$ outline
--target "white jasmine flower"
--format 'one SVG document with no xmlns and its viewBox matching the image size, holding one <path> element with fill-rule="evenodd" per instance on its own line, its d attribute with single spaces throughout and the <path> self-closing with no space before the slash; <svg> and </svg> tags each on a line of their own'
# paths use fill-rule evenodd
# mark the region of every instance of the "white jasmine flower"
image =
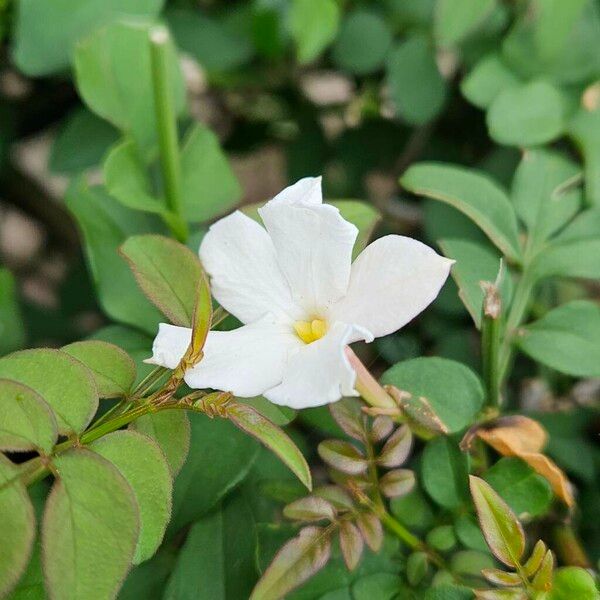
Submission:
<svg viewBox="0 0 600 600">
<path fill-rule="evenodd" d="M 357 396 L 354 387 L 356 376 L 345 355 L 344 347 L 361 339 L 367 342 L 398 330 L 426 308 L 437 296 L 448 275 L 452 262 L 417 240 L 397 235 L 388 235 L 373 242 L 351 263 L 351 255 L 358 231 L 354 225 L 346 221 L 335 207 L 322 203 L 321 178 L 305 178 L 283 191 L 259 210 L 264 227 L 238 211 L 214 224 L 204 238 L 200 248 L 200 258 L 211 279 L 212 292 L 217 301 L 245 325 L 233 331 L 210 331 L 206 342 L 203 360 L 186 372 L 185 381 L 191 388 L 212 388 L 231 392 L 240 397 L 263 395 L 272 402 L 296 408 L 314 407 L 337 401 L 343 396 Z M 161 323 L 153 348 L 153 356 L 148 362 L 174 369 L 190 343 L 191 329 Z"/>
</svg>

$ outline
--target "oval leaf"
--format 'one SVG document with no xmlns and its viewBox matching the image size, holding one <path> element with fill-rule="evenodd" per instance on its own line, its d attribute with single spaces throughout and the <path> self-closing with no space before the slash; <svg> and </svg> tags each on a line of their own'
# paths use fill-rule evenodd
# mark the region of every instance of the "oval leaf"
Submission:
<svg viewBox="0 0 600 600">
<path fill-rule="evenodd" d="M 235 402 L 230 402 L 226 407 L 227 415 L 234 424 L 257 439 L 276 454 L 292 471 L 308 489 L 312 490 L 312 482 L 310 470 L 305 458 L 297 447 L 285 432 L 265 417 L 248 405 Z"/>
<path fill-rule="evenodd" d="M 521 254 L 518 236 L 517 219 L 512 205 L 506 194 L 495 182 L 485 175 L 476 171 L 454 166 L 434 163 L 420 163 L 409 168 L 400 180 L 404 188 L 416 194 L 422 195 L 445 202 L 462 212 L 477 224 L 508 258 L 518 261 Z"/>
<path fill-rule="evenodd" d="M 176 325 L 188 327 L 192 326 L 199 280 L 201 276 L 201 268 L 199 260 L 190 249 L 173 240 L 159 235 L 142 235 L 130 237 L 119 250 L 128 262 L 141 289 L 151 302 Z"/>
<path fill-rule="evenodd" d="M 396 430 L 384 445 L 377 460 L 378 464 L 384 467 L 391 468 L 399 466 L 405 462 L 409 455 L 411 450 L 413 437 L 408 425 L 404 425 L 396 429 Z"/>
<path fill-rule="evenodd" d="M 316 521 L 326 519 L 333 521 L 336 515 L 336 511 L 333 505 L 323 498 L 315 496 L 309 496 L 299 499 L 289 504 L 284 508 L 283 513 L 286 518 L 297 520 Z"/>
<path fill-rule="evenodd" d="M 76 599 L 89 597 L 91 590 L 96 598 L 113 598 L 131 564 L 138 534 L 138 511 L 134 495 L 129 485 L 116 468 L 103 458 L 86 449 L 78 449 L 56 457 L 54 463 L 59 477 L 56 481 L 46 503 L 41 533 L 43 548 L 42 558 L 47 587 L 51 597 L 57 599 Z"/>
<path fill-rule="evenodd" d="M 362 454 L 356 447 L 349 443 L 341 440 L 327 440 L 320 443 L 318 447 L 318 452 L 321 458 L 330 466 L 344 473 L 352 475 L 357 475 L 365 472 L 367 468 L 367 462 Z"/>
<path fill-rule="evenodd" d="M 116 466 L 133 490 L 139 508 L 140 520 L 140 531 L 133 562 L 137 564 L 153 556 L 161 542 L 171 513 L 172 493 L 172 479 L 167 461 L 159 446 L 148 437 L 133 431 L 116 431 L 90 444 L 90 449 L 102 456 Z"/>
<path fill-rule="evenodd" d="M 64 352 L 51 349 L 35 349 L 17 352 L 0 359 L 0 377 L 10 378 L 29 387 L 39 394 L 52 408 L 61 434 L 81 433 L 91 421 L 98 407 L 98 395 L 93 377 L 89 370 L 81 363 Z"/>
<path fill-rule="evenodd" d="M 57 440 L 57 423 L 50 407 L 34 390 L 17 382 L 5 379 L 0 379 L 0 450 L 9 451 L 26 451 L 38 448 L 46 454 L 51 452 Z"/>
<path fill-rule="evenodd" d="M 63 347 L 62 351 L 74 357 L 86 366 L 93 374 L 100 397 L 105 398 L 121 397 L 128 393 L 135 380 L 136 374 L 135 364 L 130 356 L 123 350 L 116 345 L 101 341 L 90 340 L 76 342 Z"/>
<path fill-rule="evenodd" d="M 384 535 L 382 524 L 378 517 L 372 513 L 368 512 L 363 512 L 357 518 L 356 523 L 366 543 L 373 552 L 377 552 L 380 550 L 383 543 Z"/>
<path fill-rule="evenodd" d="M 406 469 L 397 469 L 388 472 L 381 477 L 379 482 L 381 491 L 388 497 L 393 498 L 403 496 L 412 491 L 415 485 L 415 476 L 413 471 Z"/>
<path fill-rule="evenodd" d="M 314 527 L 307 527 L 301 530 L 298 536 L 289 541 L 280 549 L 252 592 L 249 600 L 278 600 L 312 576 L 327 564 L 331 553 L 331 535 L 334 530 L 331 526 L 325 529 Z"/>
<path fill-rule="evenodd" d="M 471 492 L 482 531 L 488 545 L 498 560 L 513 568 L 520 564 L 520 560 L 523 554 L 525 546 L 525 539 L 522 526 L 510 509 L 489 484 L 476 476 L 469 476 Z"/>
<path fill-rule="evenodd" d="M 20 481 L 15 480 L 18 476 L 16 465 L 0 454 L 0 528 L 2 539 L 0 546 L 0 597 L 4 598 L 17 582 L 27 565 L 30 557 L 35 534 L 35 523 L 34 510 L 24 486 Z"/>
<path fill-rule="evenodd" d="M 354 524 L 348 521 L 342 521 L 340 524 L 339 538 L 340 546 L 346 567 L 351 571 L 355 569 L 360 561 L 364 545 L 363 539 L 359 530 Z"/>
</svg>

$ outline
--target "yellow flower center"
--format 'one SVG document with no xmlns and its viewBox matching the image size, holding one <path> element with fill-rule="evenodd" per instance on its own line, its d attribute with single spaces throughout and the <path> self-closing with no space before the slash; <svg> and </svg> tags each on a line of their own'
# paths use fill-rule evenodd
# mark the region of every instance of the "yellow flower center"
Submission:
<svg viewBox="0 0 600 600">
<path fill-rule="evenodd" d="M 327 325 L 325 321 L 320 319 L 315 319 L 311 321 L 296 321 L 294 324 L 294 329 L 301 340 L 307 344 L 309 344 L 323 337 L 327 330 Z"/>
</svg>

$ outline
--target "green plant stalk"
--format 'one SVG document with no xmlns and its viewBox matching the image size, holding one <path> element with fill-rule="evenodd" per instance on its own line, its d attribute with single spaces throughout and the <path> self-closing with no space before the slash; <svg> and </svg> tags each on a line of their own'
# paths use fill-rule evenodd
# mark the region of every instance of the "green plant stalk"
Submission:
<svg viewBox="0 0 600 600">
<path fill-rule="evenodd" d="M 499 361 L 501 329 L 501 321 L 502 307 L 498 291 L 495 286 L 488 286 L 484 300 L 481 327 L 482 365 L 483 377 L 486 388 L 488 406 L 497 407 L 501 404 L 500 385 L 500 368 Z"/>
<path fill-rule="evenodd" d="M 172 95 L 169 83 L 168 47 L 169 37 L 168 30 L 161 25 L 150 29 L 150 51 L 155 111 L 160 151 L 160 161 L 163 178 L 165 195 L 171 218 L 166 220 L 176 238 L 182 242 L 186 242 L 189 235 L 188 227 L 183 217 L 183 213 L 180 158 L 176 114 Z"/>
</svg>

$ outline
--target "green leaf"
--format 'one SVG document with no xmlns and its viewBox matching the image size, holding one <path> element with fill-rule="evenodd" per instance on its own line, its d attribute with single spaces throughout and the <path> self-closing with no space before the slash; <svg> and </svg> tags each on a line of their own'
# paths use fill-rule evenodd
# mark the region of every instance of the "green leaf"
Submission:
<svg viewBox="0 0 600 600">
<path fill-rule="evenodd" d="M 242 403 L 230 402 L 226 407 L 227 417 L 238 427 L 254 437 L 277 455 L 292 471 L 309 490 L 313 489 L 310 469 L 303 455 L 286 433 L 251 407 Z"/>
<path fill-rule="evenodd" d="M 521 350 L 536 360 L 561 372 L 580 377 L 600 377 L 600 343 L 600 306 L 590 301 L 580 300 L 568 303 L 552 310 L 540 319 L 524 327 L 516 341 Z"/>
<path fill-rule="evenodd" d="M 74 3 L 70 0 L 55 0 L 41 3 L 36 0 L 20 0 L 13 42 L 13 57 L 19 68 L 28 75 L 33 76 L 47 75 L 65 70 L 70 64 L 77 41 L 99 27 L 123 17 L 152 17 L 158 15 L 165 0 L 88 0 L 84 3 Z"/>
<path fill-rule="evenodd" d="M 446 552 L 450 550 L 455 546 L 457 541 L 455 535 L 453 525 L 441 525 L 431 530 L 427 535 L 426 541 L 431 546 L 439 551 Z"/>
<path fill-rule="evenodd" d="M 400 181 L 403 187 L 416 194 L 423 195 L 449 204 L 463 213 L 475 222 L 507 257 L 513 260 L 518 260 L 521 254 L 516 216 L 511 203 L 503 190 L 492 180 L 485 175 L 469 169 L 436 163 L 419 163 L 409 168 L 402 177 Z"/>
<path fill-rule="evenodd" d="M 423 487 L 438 504 L 445 508 L 454 509 L 468 501 L 468 480 L 469 466 L 468 455 L 461 452 L 457 444 L 452 438 L 438 437 L 427 443 L 422 458 L 421 470 Z"/>
<path fill-rule="evenodd" d="M 200 124 L 195 124 L 190 130 L 184 141 L 181 154 L 182 188 L 183 209 L 185 218 L 191 222 L 211 220 L 233 209 L 241 198 L 241 188 L 225 154 L 221 148 L 217 137 L 209 128 Z"/>
<path fill-rule="evenodd" d="M 401 579 L 397 574 L 389 573 L 375 573 L 359 579 L 352 585 L 352 600 L 373 600 L 377 597 L 377 600 L 396 600 L 402 597 L 398 594 L 408 593 Z"/>
<path fill-rule="evenodd" d="M 518 85 L 519 81 L 518 77 L 514 74 L 497 53 L 490 53 L 481 58 L 461 82 L 460 88 L 463 95 L 469 102 L 482 109 L 487 109 L 492 103 L 495 98 L 504 90 Z"/>
<path fill-rule="evenodd" d="M 186 413 L 181 410 L 170 410 L 142 416 L 131 424 L 130 428 L 152 438 L 159 446 L 164 454 L 174 478 L 180 471 L 187 457 L 190 446 L 190 422 Z"/>
<path fill-rule="evenodd" d="M 11 272 L 4 268 L 0 268 L 0 356 L 19 349 L 23 347 L 25 343 L 25 334 L 22 317 L 17 298 L 17 293 L 15 279 Z"/>
<path fill-rule="evenodd" d="M 51 171 L 62 174 L 75 175 L 86 169 L 99 165 L 107 151 L 117 140 L 119 133 L 109 124 L 84 108 L 77 108 L 65 118 L 58 134 L 53 143 L 49 159 L 49 167 Z"/>
<path fill-rule="evenodd" d="M 0 454 L 0 531 L 2 531 L 2 543 L 0 547 L 0 596 L 5 597 L 16 584 L 28 564 L 35 536 L 35 520 L 34 511 L 24 486 L 20 481 L 11 481 L 17 478 L 19 474 L 16 466 L 4 456 Z"/>
<path fill-rule="evenodd" d="M 179 48 L 197 60 L 201 66 L 211 74 L 230 71 L 241 67 L 251 59 L 254 51 L 249 35 L 232 26 L 227 17 L 231 17 L 234 10 L 226 11 L 225 19 L 219 19 L 218 15 L 213 14 L 209 17 L 201 13 L 199 7 L 190 5 L 190 9 L 168 7 L 165 14 L 171 30 Z"/>
<path fill-rule="evenodd" d="M 478 329 L 481 324 L 482 307 L 485 294 L 480 282 L 495 282 L 501 266 L 501 257 L 492 245 L 484 245 L 467 240 L 459 239 L 443 239 L 438 242 L 445 256 L 457 261 L 452 267 L 451 274 L 459 289 L 459 295 Z M 502 278 L 500 289 L 502 299 L 507 305 L 510 300 L 512 292 L 512 278 L 507 275 Z"/>
<path fill-rule="evenodd" d="M 292 37 L 296 43 L 298 60 L 300 64 L 310 63 L 318 57 L 322 52 L 334 39 L 339 25 L 340 11 L 335 0 L 293 0 L 289 16 L 289 24 Z"/>
<path fill-rule="evenodd" d="M 554 242 L 559 243 L 576 241 L 584 239 L 600 237 L 600 207 L 593 207 L 581 212 L 554 238 Z"/>
<path fill-rule="evenodd" d="M 459 43 L 479 25 L 490 13 L 496 5 L 496 0 L 438 0 L 435 11 L 434 30 L 436 40 L 440 46 L 452 46 Z"/>
<path fill-rule="evenodd" d="M 160 313 L 147 301 L 138 287 L 129 269 L 118 253 L 119 246 L 131 235 L 156 231 L 157 227 L 156 221 L 122 206 L 109 196 L 102 187 L 89 188 L 83 179 L 76 179 L 71 185 L 67 192 L 65 199 L 66 204 L 77 220 L 84 236 L 86 256 L 102 307 L 112 318 L 141 329 L 154 336 L 162 319 Z"/>
<path fill-rule="evenodd" d="M 176 549 L 169 546 L 163 546 L 153 558 L 135 567 L 130 571 L 121 588 L 118 595 L 118 600 L 138 600 L 141 598 L 162 598 L 165 587 L 176 563 L 177 557 Z"/>
<path fill-rule="evenodd" d="M 25 451 L 39 449 L 46 454 L 50 454 L 57 440 L 58 432 L 56 420 L 50 407 L 39 394 L 29 387 L 8 379 L 0 379 L 0 450 L 7 451 Z"/>
<path fill-rule="evenodd" d="M 507 503 L 510 508 L 518 515 L 523 515 L 531 518 L 541 516 L 547 512 L 551 504 L 553 497 L 552 488 L 546 479 L 535 472 L 532 468 L 519 458 L 513 457 L 504 457 L 485 472 L 484 478 Z"/>
<path fill-rule="evenodd" d="M 471 600 L 473 596 L 471 589 L 463 586 L 445 584 L 441 584 L 428 589 L 425 594 L 424 600 Z"/>
<path fill-rule="evenodd" d="M 199 260 L 191 250 L 174 240 L 158 235 L 131 236 L 121 247 L 120 251 L 129 264 L 140 287 L 151 302 L 173 323 L 181 326 L 190 327 L 192 323 L 198 287 L 201 274 L 201 268 Z"/>
<path fill-rule="evenodd" d="M 236 494 L 210 513 L 202 518 L 193 525 L 180 552 L 164 595 L 164 600 L 234 600 L 248 598 L 257 577 L 255 562 L 256 534 L 253 515 L 243 494 Z"/>
<path fill-rule="evenodd" d="M 305 581 L 326 565 L 331 555 L 331 535 L 334 530 L 331 526 L 325 529 L 314 527 L 306 527 L 300 531 L 299 535 L 286 543 L 279 551 L 263 575 L 250 596 L 250 600 L 278 600 Z"/>
<path fill-rule="evenodd" d="M 408 556 L 406 566 L 406 575 L 408 583 L 413 587 L 419 585 L 428 572 L 428 558 L 426 552 L 413 552 Z"/>
<path fill-rule="evenodd" d="M 543 80 L 538 80 L 532 82 L 508 88 L 501 92 L 494 100 L 490 106 L 487 115 L 487 124 L 489 133 L 493 140 L 501 144 L 520 146 L 532 146 L 546 143 L 555 139 L 561 135 L 565 128 L 563 101 L 559 90 L 550 83 Z"/>
<path fill-rule="evenodd" d="M 325 440 L 318 444 L 318 453 L 322 460 L 335 469 L 344 473 L 351 475 L 358 475 L 367 471 L 368 463 L 362 452 L 350 443 L 342 440 Z"/>
<path fill-rule="evenodd" d="M 475 476 L 469 476 L 471 492 L 483 534 L 489 546 L 496 558 L 508 566 L 515 567 L 519 564 L 525 548 L 525 539 L 522 527 L 510 509 L 488 483 Z"/>
<path fill-rule="evenodd" d="M 357 75 L 365 75 L 378 69 L 382 64 L 392 42 L 392 34 L 385 20 L 378 14 L 364 10 L 355 10 L 348 13 L 344 19 L 332 53 L 333 62 L 341 69 Z"/>
<path fill-rule="evenodd" d="M 598 590 L 591 574 L 586 569 L 575 567 L 563 567 L 554 571 L 554 576 L 551 590 L 549 596 L 549 600 L 572 600 L 576 598 L 579 600 L 597 600 L 599 596 Z"/>
<path fill-rule="evenodd" d="M 578 147 L 584 158 L 585 181 L 586 195 L 588 201 L 591 205 L 600 206 L 600 108 L 596 107 L 593 111 L 582 108 L 577 112 L 569 125 L 569 133 Z"/>
<path fill-rule="evenodd" d="M 531 266 L 532 273 L 538 280 L 551 277 L 579 278 L 597 280 L 600 276 L 600 235 L 599 237 L 576 240 L 571 242 L 552 244 L 545 248 L 533 260 Z"/>
<path fill-rule="evenodd" d="M 54 465 L 59 475 L 47 500 L 42 527 L 43 552 L 42 557 L 47 589 L 52 598 L 63 599 L 76 599 L 89 596 L 91 589 L 96 598 L 114 598 L 131 564 L 135 549 L 139 526 L 138 511 L 134 495 L 126 480 L 110 462 L 86 449 L 77 449 L 53 458 Z"/>
<path fill-rule="evenodd" d="M 117 431 L 103 437 L 89 445 L 90 449 L 111 462 L 120 472 L 132 488 L 139 510 L 140 530 L 133 562 L 137 565 L 153 556 L 161 542 L 171 513 L 172 489 L 172 481 L 169 467 L 164 455 L 157 444 L 148 437 L 133 431 Z"/>
<path fill-rule="evenodd" d="M 580 169 L 573 163 L 558 153 L 542 149 L 533 149 L 525 152 L 514 176 L 512 190 L 512 200 L 517 213 L 538 245 L 570 221 L 578 211 L 582 202 L 582 192 L 572 186 L 580 174 Z"/>
<path fill-rule="evenodd" d="M 35 349 L 17 352 L 0 359 L 0 377 L 11 379 L 27 386 L 39 394 L 51 407 L 56 417 L 59 433 L 66 434 L 74 432 L 81 433 L 91 421 L 98 407 L 98 395 L 93 377 L 89 370 L 81 363 L 62 351 L 50 349 Z"/>
<path fill-rule="evenodd" d="M 211 419 L 199 413 L 192 413 L 188 415 L 191 423 L 191 435 L 190 450 L 187 460 L 175 481 L 173 511 L 172 519 L 169 527 L 171 532 L 176 532 L 184 526 L 204 515 L 212 508 L 231 490 L 243 480 L 249 471 L 258 453 L 259 446 L 253 439 L 236 429 L 231 423 L 221 419 Z"/>
<path fill-rule="evenodd" d="M 422 357 L 398 363 L 386 371 L 381 378 L 382 383 L 393 385 L 400 389 L 407 391 L 415 397 L 425 397 L 435 412 L 451 433 L 457 432 L 470 425 L 483 404 L 483 389 L 480 381 L 473 371 L 461 363 L 446 359 L 434 357 Z"/>
<path fill-rule="evenodd" d="M 136 377 L 136 371 L 135 364 L 130 356 L 123 350 L 116 345 L 100 341 L 81 341 L 64 346 L 62 350 L 82 363 L 91 371 L 101 398 L 124 397 L 131 389 Z"/>
<path fill-rule="evenodd" d="M 421 125 L 426 123 L 437 116 L 442 109 L 446 98 L 446 84 L 438 69 L 435 59 L 434 49 L 428 37 L 423 34 L 416 34 L 405 39 L 391 52 L 387 62 L 387 83 L 391 98 L 394 103 L 397 114 L 408 123 L 414 125 Z"/>
<path fill-rule="evenodd" d="M 111 149 L 103 165 L 104 178 L 107 191 L 116 199 L 129 209 L 164 215 L 168 212 L 163 200 L 155 197 L 146 173 L 145 166 L 140 159 L 136 150 L 136 144 L 132 141 L 126 139 Z"/>
<path fill-rule="evenodd" d="M 488 546 L 475 518 L 470 515 L 464 514 L 455 519 L 454 526 L 457 536 L 460 541 L 466 548 L 479 551 L 480 552 L 488 552 Z"/>
<path fill-rule="evenodd" d="M 75 72 L 77 87 L 80 95 L 90 109 L 134 139 L 141 156 L 149 158 L 157 138 L 148 35 L 152 22 L 116 23 L 97 30 L 78 45 L 75 55 Z M 170 83 L 176 109 L 179 114 L 185 106 L 185 90 L 174 47 L 170 45 L 168 50 Z"/>
</svg>

